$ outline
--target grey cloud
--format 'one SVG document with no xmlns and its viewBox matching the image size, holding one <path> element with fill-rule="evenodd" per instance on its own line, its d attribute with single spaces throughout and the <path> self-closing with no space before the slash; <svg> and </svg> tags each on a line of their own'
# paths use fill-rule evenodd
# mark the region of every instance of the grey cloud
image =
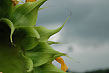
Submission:
<svg viewBox="0 0 109 73">
<path fill-rule="evenodd" d="M 90 8 L 88 13 L 87 10 L 89 9 L 85 8 L 84 10 L 84 7 L 82 8 L 83 10 L 84 11 L 76 11 L 78 12 L 74 14 L 78 16 L 73 16 L 73 19 L 71 20 L 75 19 L 74 21 L 74 23 L 72 20 L 70 24 L 69 22 L 70 29 L 68 26 L 67 29 L 69 30 L 65 31 L 70 33 L 65 35 L 69 36 L 68 35 L 70 36 L 71 34 L 73 37 L 80 38 L 86 40 L 84 39 L 89 40 L 87 39 L 91 40 L 89 39 L 93 40 L 92 39 L 96 40 L 100 41 L 98 40 L 104 41 L 109 40 L 109 32 L 108 34 L 109 28 L 108 30 L 109 26 L 109 20 L 108 22 L 109 17 L 108 12 L 109 14 L 108 6 L 105 4 L 101 4 L 102 6 L 99 5 L 94 7 L 91 11 Z M 79 8 L 75 8 L 78 10 L 82 10 L 80 9 L 82 6 Z M 74 18 L 78 18 L 76 19 Z M 79 17 L 80 16 L 82 17 Z M 76 23 L 75 21 L 76 20 Z"/>
<path fill-rule="evenodd" d="M 49 16 L 51 17 L 46 20 L 50 20 L 49 19 L 51 20 L 46 23 L 52 25 L 52 23 L 61 22 L 61 23 L 64 22 L 64 21 L 68 14 L 68 11 L 66 10 L 67 13 L 65 13 L 65 8 L 71 9 L 70 10 L 72 13 L 72 15 L 70 19 L 66 24 L 64 29 L 66 29 L 66 31 L 61 34 L 64 34 L 63 38 L 62 40 L 70 42 L 72 42 L 72 40 L 84 43 L 84 44 L 88 44 L 87 42 L 91 41 L 90 42 L 92 43 L 88 43 L 91 44 L 100 44 L 100 45 L 104 43 L 104 42 L 109 40 L 109 32 L 108 34 L 109 28 L 108 30 L 109 26 L 109 20 L 108 22 L 109 16 L 108 14 L 109 12 L 108 8 L 109 6 L 107 2 L 109 1 L 105 0 L 106 1 L 102 0 L 81 0 L 83 1 L 77 0 L 72 0 L 72 4 L 71 5 L 71 0 L 68 1 L 63 3 L 66 3 L 62 5 L 58 5 L 60 7 L 54 7 L 56 11 L 52 11 L 51 9 L 51 14 L 54 14 Z M 49 11 L 48 14 L 50 14 Z M 53 19 L 50 18 L 54 17 L 53 18 Z M 63 0 L 58 0 L 61 1 Z M 61 2 L 59 3 L 61 4 Z M 67 33 L 65 34 L 63 33 Z M 68 39 L 65 39 L 66 38 Z M 79 41 L 80 40 L 82 41 Z M 102 43 L 99 43 L 100 42 Z"/>
<path fill-rule="evenodd" d="M 72 52 L 68 55 L 72 56 L 81 62 L 80 64 L 74 64 L 76 63 L 70 64 L 71 62 L 70 63 L 67 59 L 68 64 L 73 71 L 83 71 L 87 70 L 104 68 L 109 67 L 108 60 L 109 62 L 108 55 L 109 51 L 108 46 L 105 45 L 106 44 L 108 45 L 109 43 L 109 32 L 108 34 L 109 28 L 109 1 L 107 0 L 48 0 L 48 2 L 46 2 L 44 6 L 50 6 L 51 4 L 51 7 L 50 7 L 39 12 L 38 20 L 37 24 L 40 25 L 47 26 L 51 28 L 50 24 L 53 27 L 59 23 L 63 23 L 67 17 L 70 13 L 71 12 L 72 14 L 70 18 L 66 24 L 65 25 L 60 35 L 61 35 L 60 41 L 66 43 L 70 45 L 66 46 L 64 43 L 63 47 L 57 46 L 54 47 L 57 48 L 66 48 L 62 50 L 60 51 L 67 51 L 66 49 L 70 47 L 68 46 L 72 46 L 73 48 Z M 82 52 L 84 53 L 75 53 L 75 51 L 76 49 L 84 51 Z M 84 47 L 92 50 L 91 52 L 87 52 L 86 49 L 83 49 Z M 101 49 L 106 51 L 95 51 L 95 49 Z M 75 44 L 80 47 L 77 47 L 75 48 L 74 44 Z M 53 4 L 55 6 L 52 6 Z M 107 49 L 104 48 L 107 47 Z M 93 61 L 90 60 L 94 59 L 93 60 Z M 100 48 L 101 47 L 103 48 Z M 96 53 L 93 53 L 94 52 Z M 105 53 L 106 52 L 108 53 Z M 73 66 L 70 66 L 71 65 Z M 82 68 L 84 69 L 81 69 Z"/>
</svg>

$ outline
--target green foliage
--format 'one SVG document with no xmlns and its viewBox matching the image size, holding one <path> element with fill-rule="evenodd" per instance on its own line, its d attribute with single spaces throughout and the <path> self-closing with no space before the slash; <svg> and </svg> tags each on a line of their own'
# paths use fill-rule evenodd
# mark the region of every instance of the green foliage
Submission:
<svg viewBox="0 0 109 73">
<path fill-rule="evenodd" d="M 43 65 L 42 66 L 36 67 L 35 68 L 33 71 L 33 73 L 67 73 L 60 70 L 52 64 L 48 63 Z"/>
<path fill-rule="evenodd" d="M 12 43 L 12 37 L 14 30 L 15 29 L 13 24 L 9 19 L 3 18 L 1 20 L 0 18 L 0 23 L 5 23 L 7 27 L 8 26 L 11 30 L 10 36 L 10 40 Z M 3 26 L 3 24 L 0 25 Z"/>
<path fill-rule="evenodd" d="M 12 11 L 12 2 L 9 0 L 0 0 L 0 18 L 8 18 L 10 15 Z"/>
<path fill-rule="evenodd" d="M 66 56 L 66 54 L 62 53 L 59 52 L 54 50 L 50 45 L 53 44 L 59 44 L 59 42 L 48 41 L 48 40 L 50 37 L 51 36 L 58 32 L 63 28 L 64 24 L 60 27 L 54 30 L 50 30 L 42 26 L 35 26 L 37 18 L 37 15 L 39 8 L 46 0 L 40 0 L 36 2 L 29 2 L 22 4 L 17 5 L 14 7 L 13 8 L 12 4 L 11 0 L 0 0 L 0 64 L 0 71 L 2 71 L 4 73 L 66 73 L 56 67 L 52 64 L 50 63 L 56 58 L 62 56 Z"/>
<path fill-rule="evenodd" d="M 14 8 L 11 16 L 10 19 L 13 23 L 15 27 L 19 27 L 22 26 L 20 27 L 25 26 L 34 26 L 36 23 L 37 15 L 39 7 L 47 0 L 41 0 L 37 2 L 29 2 L 19 5 L 15 6 Z"/>
</svg>

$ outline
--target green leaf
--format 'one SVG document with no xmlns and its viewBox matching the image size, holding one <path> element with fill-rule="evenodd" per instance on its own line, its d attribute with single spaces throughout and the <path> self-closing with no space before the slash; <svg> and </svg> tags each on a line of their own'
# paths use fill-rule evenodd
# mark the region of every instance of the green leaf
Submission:
<svg viewBox="0 0 109 73">
<path fill-rule="evenodd" d="M 48 41 L 46 42 L 50 45 L 55 44 L 62 44 L 60 42 Z"/>
<path fill-rule="evenodd" d="M 65 72 L 60 69 L 59 69 L 55 66 L 52 64 L 48 63 L 41 66 L 37 67 L 35 67 L 33 73 L 67 73 Z"/>
<path fill-rule="evenodd" d="M 3 18 L 8 18 L 10 16 L 12 9 L 12 1 L 10 0 L 0 0 L 0 19 Z"/>
<path fill-rule="evenodd" d="M 39 33 L 33 28 L 35 27 L 18 27 L 20 28 L 16 28 L 13 38 L 16 45 L 25 50 L 29 50 L 33 48 L 38 44 L 38 40 L 40 37 Z"/>
<path fill-rule="evenodd" d="M 54 53 L 59 53 L 59 52 L 54 50 L 50 45 L 49 47 L 49 44 L 45 42 L 39 42 L 39 44 L 34 48 L 29 51 L 34 52 L 41 52 Z"/>
<path fill-rule="evenodd" d="M 13 40 L 12 42 L 12 36 L 15 29 L 12 22 L 8 19 L 4 18 L 0 19 L 0 25 L 1 27 L 5 25 L 1 25 L 4 23 L 9 27 L 11 31 L 10 34 L 10 40 L 12 44 Z M 6 28 L 5 30 L 7 30 Z M 7 32 L 7 34 L 8 34 L 8 33 Z"/>
<path fill-rule="evenodd" d="M 62 26 L 54 30 L 50 30 L 42 26 L 40 26 L 36 27 L 36 29 L 40 35 L 41 39 L 40 37 L 40 41 L 47 41 L 49 38 L 51 36 L 58 32 L 63 28 L 64 24 Z"/>
<path fill-rule="evenodd" d="M 57 53 L 43 52 L 27 52 L 26 55 L 32 59 L 34 66 L 35 67 L 40 66 L 46 63 L 51 62 L 56 58 L 60 56 L 61 56 L 65 55 L 61 53 Z M 57 56 L 57 54 L 58 54 L 58 55 Z"/>
<path fill-rule="evenodd" d="M 41 7 L 43 8 L 39 8 L 39 11 L 45 9 L 49 7 Z"/>
<path fill-rule="evenodd" d="M 38 45 L 38 40 L 36 38 L 32 37 L 25 37 L 21 42 L 21 48 L 25 50 L 30 50 L 34 48 L 34 47 Z"/>
<path fill-rule="evenodd" d="M 40 36 L 38 32 L 37 33 L 37 29 L 36 31 L 34 27 L 19 27 L 17 29 L 16 27 L 16 31 L 19 33 L 19 32 L 23 32 L 23 35 L 27 37 L 36 37 L 38 40 L 40 37 Z"/>
<path fill-rule="evenodd" d="M 46 63 L 51 62 L 58 57 L 62 56 L 66 56 L 65 55 L 64 53 L 59 53 L 61 52 L 56 51 L 50 46 L 45 42 L 39 42 L 39 44 L 34 48 L 32 50 L 26 51 L 26 56 L 31 58 L 33 62 L 34 66 L 35 67 L 40 66 Z"/>
<path fill-rule="evenodd" d="M 23 52 L 22 54 L 23 60 L 25 64 L 26 68 L 27 73 L 28 72 L 31 72 L 33 69 L 33 62 L 30 58 L 23 55 Z"/>
<path fill-rule="evenodd" d="M 42 65 L 48 62 L 49 62 L 53 61 L 51 60 L 54 54 L 50 53 L 42 52 L 27 52 L 26 55 L 32 59 L 34 66 L 35 67 Z"/>
<path fill-rule="evenodd" d="M 21 56 L 20 55 L 18 50 L 17 47 L 13 46 L 9 41 L 8 43 L 6 38 L 6 40 L 3 38 L 0 38 L 0 67 L 0 71 L 4 73 L 25 73 L 25 68 L 24 63 Z M 2 42 L 1 40 L 2 39 Z"/>
<path fill-rule="evenodd" d="M 40 1 L 32 2 L 28 2 L 17 6 L 13 9 L 13 13 L 11 17 L 10 18 L 14 24 L 16 26 L 14 27 L 25 26 L 34 26 L 36 24 L 37 16 L 37 15 L 39 8 L 46 0 L 38 0 Z"/>
</svg>

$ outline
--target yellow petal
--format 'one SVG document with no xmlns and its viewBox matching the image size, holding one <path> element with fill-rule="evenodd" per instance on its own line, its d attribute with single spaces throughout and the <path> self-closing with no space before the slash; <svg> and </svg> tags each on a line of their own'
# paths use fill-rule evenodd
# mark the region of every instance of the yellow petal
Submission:
<svg viewBox="0 0 109 73">
<path fill-rule="evenodd" d="M 38 0 L 26 0 L 26 2 L 33 2 Z"/>
<path fill-rule="evenodd" d="M 68 68 L 66 64 L 65 64 L 63 59 L 60 57 L 56 58 L 55 60 L 61 64 L 61 71 L 62 69 L 65 73 L 68 69 Z"/>
</svg>

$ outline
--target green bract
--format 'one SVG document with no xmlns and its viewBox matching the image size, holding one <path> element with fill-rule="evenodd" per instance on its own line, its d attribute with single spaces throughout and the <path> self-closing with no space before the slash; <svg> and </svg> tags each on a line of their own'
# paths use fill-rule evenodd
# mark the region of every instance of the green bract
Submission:
<svg viewBox="0 0 109 73">
<path fill-rule="evenodd" d="M 54 30 L 50 30 L 42 26 L 35 26 L 37 18 L 37 16 L 39 8 L 46 0 L 41 0 L 34 2 L 29 2 L 22 4 L 16 5 L 15 8 L 12 4 L 11 0 L 0 0 L 0 72 L 7 73 L 66 73 L 56 67 L 52 64 L 51 63 L 54 59 L 60 56 L 65 56 L 65 54 L 54 50 L 50 45 L 53 44 L 58 44 L 58 42 L 48 41 L 49 37 L 56 33 L 60 31 L 64 25 L 61 26 L 61 27 Z"/>
</svg>

